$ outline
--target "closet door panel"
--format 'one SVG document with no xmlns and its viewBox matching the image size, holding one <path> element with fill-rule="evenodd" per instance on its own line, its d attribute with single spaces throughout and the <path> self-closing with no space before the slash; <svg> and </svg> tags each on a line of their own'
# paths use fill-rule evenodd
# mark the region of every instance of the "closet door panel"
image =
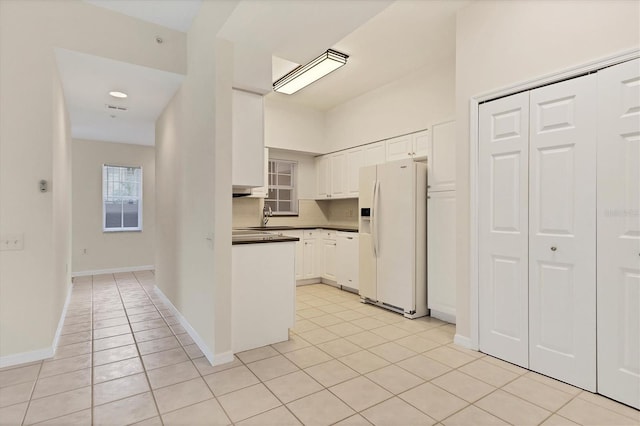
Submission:
<svg viewBox="0 0 640 426">
<path fill-rule="evenodd" d="M 481 351 L 524 367 L 528 367 L 528 294 L 527 290 L 528 272 L 528 245 L 527 241 L 528 227 L 528 169 L 529 93 L 525 92 L 480 105 L 479 113 L 479 268 L 479 295 L 480 330 L 479 341 Z"/>
<path fill-rule="evenodd" d="M 596 267 L 596 173 L 596 75 L 590 75 L 535 89 L 530 92 L 531 121 L 529 147 L 530 162 L 529 221 L 529 259 L 530 365 L 531 369 L 592 391 L 596 390 Z"/>
<path fill-rule="evenodd" d="M 640 409 L 640 58 L 598 72 L 598 162 L 597 166 L 598 208 L 597 291 L 598 325 L 598 392 L 617 400 Z"/>
</svg>

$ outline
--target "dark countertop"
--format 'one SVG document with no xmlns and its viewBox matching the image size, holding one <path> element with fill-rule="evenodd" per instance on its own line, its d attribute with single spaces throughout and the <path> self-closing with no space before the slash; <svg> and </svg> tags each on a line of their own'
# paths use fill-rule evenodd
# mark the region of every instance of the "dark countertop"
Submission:
<svg viewBox="0 0 640 426">
<path fill-rule="evenodd" d="M 261 234 L 256 234 L 232 235 L 232 245 L 247 244 L 267 243 L 288 242 L 294 242 L 299 241 L 299 238 L 285 236 L 263 232 L 259 233 Z"/>
<path fill-rule="evenodd" d="M 252 227 L 236 228 L 238 229 L 249 230 L 272 231 L 300 230 L 318 229 L 318 228 L 338 231 L 347 232 L 358 232 L 358 227 L 339 226 L 329 225 L 307 226 L 287 226 L 269 225 L 265 227 Z"/>
</svg>

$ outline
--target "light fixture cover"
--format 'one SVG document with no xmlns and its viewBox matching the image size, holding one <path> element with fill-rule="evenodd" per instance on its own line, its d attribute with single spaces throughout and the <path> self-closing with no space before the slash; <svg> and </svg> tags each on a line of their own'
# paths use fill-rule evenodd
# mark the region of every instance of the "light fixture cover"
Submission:
<svg viewBox="0 0 640 426">
<path fill-rule="evenodd" d="M 329 49 L 318 57 L 304 66 L 300 66 L 276 81 L 273 85 L 274 91 L 286 94 L 292 94 L 346 64 L 348 55 L 342 53 L 331 49 Z"/>
<path fill-rule="evenodd" d="M 120 91 L 111 91 L 110 90 L 109 95 L 116 98 L 124 99 L 122 98 L 126 98 L 129 96 L 125 93 Z"/>
</svg>

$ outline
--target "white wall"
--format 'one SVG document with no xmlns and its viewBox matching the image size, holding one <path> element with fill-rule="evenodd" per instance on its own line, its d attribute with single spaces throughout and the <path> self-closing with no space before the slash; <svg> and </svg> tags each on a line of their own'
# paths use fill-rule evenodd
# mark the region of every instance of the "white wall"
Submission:
<svg viewBox="0 0 640 426">
<path fill-rule="evenodd" d="M 457 333 L 464 337 L 470 337 L 469 266 L 470 253 L 469 160 L 469 99 L 474 96 L 584 63 L 631 48 L 637 48 L 640 43 L 640 1 L 512 1 L 486 1 L 472 2 L 458 13 L 457 21 L 456 76 L 457 168 Z"/>
<path fill-rule="evenodd" d="M 265 97 L 265 145 L 270 148 L 299 151 L 318 154 L 326 152 L 325 141 L 325 116 L 324 112 L 278 99 L 279 94 L 272 94 Z"/>
<path fill-rule="evenodd" d="M 83 274 L 104 270 L 138 267 L 154 266 L 155 208 L 155 148 L 147 146 L 84 140 L 73 140 L 73 237 L 72 270 L 74 274 Z M 102 185 L 102 164 L 142 167 L 143 173 L 142 232 L 103 232 Z"/>
<path fill-rule="evenodd" d="M 401 79 L 364 94 L 326 112 L 326 140 L 324 153 L 339 150 L 396 136 L 428 128 L 432 125 L 452 118 L 455 113 L 455 59 L 453 53 L 449 60 L 419 69 Z"/>
<path fill-rule="evenodd" d="M 1 0 L 0 5 L 0 167 L 0 234 L 24 233 L 24 250 L 0 253 L 0 360 L 25 352 L 34 354 L 51 347 L 66 291 L 70 269 L 70 191 L 68 129 L 61 124 L 66 120 L 53 48 L 60 47 L 175 72 L 185 71 L 184 34 L 99 8 L 77 0 L 35 1 Z M 43 195 L 38 190 L 38 182 L 42 179 L 49 181 L 51 190 Z M 167 41 L 160 48 L 154 41 L 155 35 L 160 35 Z"/>
<path fill-rule="evenodd" d="M 231 94 L 233 53 L 230 43 L 216 39 L 216 33 L 233 9 L 235 3 L 204 2 L 187 36 L 187 75 L 181 87 L 156 122 L 156 171 L 158 178 L 156 184 L 156 284 L 190 324 L 201 339 L 202 348 L 211 362 L 217 363 L 230 354 L 231 346 L 231 171 Z"/>
</svg>

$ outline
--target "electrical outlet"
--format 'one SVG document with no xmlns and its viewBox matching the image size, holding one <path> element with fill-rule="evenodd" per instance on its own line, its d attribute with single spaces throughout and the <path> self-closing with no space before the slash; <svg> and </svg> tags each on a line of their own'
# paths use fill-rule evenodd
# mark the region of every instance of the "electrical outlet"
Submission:
<svg viewBox="0 0 640 426">
<path fill-rule="evenodd" d="M 23 250 L 24 246 L 23 234 L 5 234 L 0 237 L 0 251 L 10 251 Z"/>
</svg>

